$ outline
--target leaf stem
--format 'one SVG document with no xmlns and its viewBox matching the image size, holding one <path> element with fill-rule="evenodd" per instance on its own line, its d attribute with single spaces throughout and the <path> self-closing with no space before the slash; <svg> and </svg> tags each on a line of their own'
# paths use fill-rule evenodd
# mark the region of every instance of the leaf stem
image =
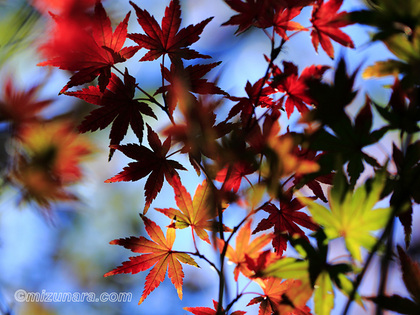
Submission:
<svg viewBox="0 0 420 315">
<path fill-rule="evenodd" d="M 156 105 L 166 113 L 168 113 L 167 114 L 171 120 L 172 123 L 174 121 L 167 111 L 166 107 L 161 104 L 151 95 L 146 91 L 139 86 L 137 82 L 135 85 L 135 87 L 145 95 L 147 96 L 147 99 L 142 99 L 140 100 L 145 100 L 150 101 L 150 102 L 155 104 Z M 116 67 L 113 64 L 112 68 L 116 71 L 123 76 L 124 76 L 124 73 Z"/>
<path fill-rule="evenodd" d="M 248 130 L 252 127 L 251 124 L 252 120 L 251 118 L 255 116 L 255 109 L 258 105 L 259 101 L 261 97 L 263 88 L 269 76 L 270 70 L 272 66 L 274 58 L 272 58 L 275 53 L 274 54 L 275 49 L 274 47 L 275 45 L 274 36 L 272 37 L 268 35 L 267 35 L 270 39 L 271 43 L 271 46 L 270 61 L 268 65 L 262 81 L 261 84 L 260 88 L 254 102 L 253 101 L 252 113 L 249 117 L 247 122 L 246 129 L 247 130 Z M 267 32 L 264 28 L 264 32 L 267 34 Z"/>
<path fill-rule="evenodd" d="M 252 183 L 248 178 L 246 175 L 244 177 L 245 179 L 249 184 L 252 189 L 254 189 L 254 187 Z"/>
<path fill-rule="evenodd" d="M 216 315 L 223 315 L 222 308 L 223 310 L 223 299 L 225 292 L 225 288 L 226 284 L 224 272 L 224 264 L 227 247 L 224 246 L 223 250 L 219 257 L 220 257 L 220 269 L 218 269 L 219 281 L 218 305 Z M 219 202 L 214 206 L 214 210 L 218 212 L 218 230 L 220 239 L 224 241 L 223 220 L 223 211 L 221 206 Z M 194 160 L 198 166 L 204 173 L 211 188 L 214 195 L 217 190 L 212 179 L 208 173 L 206 168 L 194 158 Z M 230 176 L 231 168 L 229 166 L 226 177 Z M 216 266 L 212 263 L 210 264 L 214 267 Z M 223 190 L 224 183 L 222 187 Z"/>
<path fill-rule="evenodd" d="M 282 183 L 281 188 L 283 189 L 286 184 L 296 175 L 294 174 L 291 175 Z"/>
<path fill-rule="evenodd" d="M 271 45 L 270 60 L 268 65 L 259 90 L 256 98 L 255 99 L 255 105 L 253 108 L 253 112 L 249 119 L 248 120 L 247 125 L 247 129 L 248 129 L 252 128 L 251 123 L 251 117 L 255 115 L 255 111 L 256 105 L 257 107 L 262 94 L 263 88 L 269 77 L 272 66 L 274 61 L 277 57 L 281 51 L 286 41 L 283 37 L 280 44 L 276 49 L 275 46 L 274 35 L 271 41 Z M 256 123 L 255 120 L 254 123 Z"/>
<path fill-rule="evenodd" d="M 162 97 L 164 102 L 164 106 L 165 110 L 168 114 L 169 116 L 169 110 L 166 98 L 166 94 L 164 91 L 164 78 L 165 60 L 165 54 L 162 55 L 161 72 L 161 81 L 162 93 Z M 172 119 L 171 120 L 172 122 Z"/>
<path fill-rule="evenodd" d="M 219 293 L 218 300 L 217 315 L 222 314 L 224 291 L 226 283 L 225 284 L 224 269 L 225 258 L 227 250 L 227 243 L 225 243 L 223 247 L 222 251 L 220 255 L 220 267 L 221 275 L 219 283 Z M 217 205 L 219 230 L 220 239 L 224 241 L 223 226 L 223 212 L 220 205 Z M 224 182 L 223 183 L 221 189 L 223 191 L 225 185 L 232 172 L 232 165 L 229 165 Z"/>
<path fill-rule="evenodd" d="M 166 156 L 166 158 L 168 158 L 176 154 L 181 152 L 182 150 L 183 149 L 179 149 L 175 151 Z"/>
<path fill-rule="evenodd" d="M 263 154 L 260 154 L 259 166 L 258 173 L 258 184 L 262 183 L 261 182 L 262 174 L 261 165 L 263 161 Z"/>
<path fill-rule="evenodd" d="M 193 242 L 194 247 L 197 253 L 199 252 L 198 249 L 196 242 L 196 237 L 195 239 L 194 231 L 193 227 L 191 227 L 191 231 Z"/>
<path fill-rule="evenodd" d="M 202 254 L 197 250 L 196 252 L 180 251 L 171 251 L 174 253 L 181 253 L 189 255 L 196 256 L 206 261 L 218 274 L 220 277 L 220 271 L 214 263 L 205 256 Z"/>
<path fill-rule="evenodd" d="M 247 288 L 253 281 L 254 280 L 250 280 L 244 287 L 241 292 L 242 293 L 238 293 L 236 297 L 227 305 L 225 312 L 228 312 L 232 307 L 243 295 L 248 294 L 244 292 Z M 262 294 L 260 293 L 254 293 L 260 295 Z"/>
<path fill-rule="evenodd" d="M 380 279 L 380 284 L 378 288 L 378 292 L 377 296 L 381 296 L 385 295 L 386 287 L 387 282 L 388 278 L 389 269 L 390 261 L 392 258 L 392 254 L 393 240 L 394 220 L 392 220 L 393 224 L 391 225 L 390 230 L 388 237 L 385 255 L 382 258 L 381 264 Z M 376 315 L 383 315 L 382 308 L 378 303 L 376 310 Z"/>
</svg>

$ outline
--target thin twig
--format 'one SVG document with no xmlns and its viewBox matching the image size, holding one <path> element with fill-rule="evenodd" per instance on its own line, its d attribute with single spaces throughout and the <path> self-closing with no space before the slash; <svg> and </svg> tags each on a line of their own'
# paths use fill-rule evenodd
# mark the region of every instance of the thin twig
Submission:
<svg viewBox="0 0 420 315">
<path fill-rule="evenodd" d="M 390 232 L 391 228 L 392 227 L 394 218 L 398 208 L 394 208 L 385 228 L 381 236 L 376 243 L 369 254 L 368 258 L 367 258 L 362 270 L 357 276 L 354 284 L 353 289 L 350 294 L 344 310 L 342 315 L 346 315 L 349 310 L 350 306 L 354 299 L 356 295 L 357 290 L 360 285 L 372 259 L 383 241 Z"/>
<path fill-rule="evenodd" d="M 385 295 L 386 288 L 388 277 L 390 261 L 391 260 L 393 251 L 392 252 L 393 244 L 393 236 L 394 224 L 392 224 L 390 228 L 390 231 L 388 237 L 385 255 L 382 258 L 381 265 L 380 280 L 380 284 L 378 290 L 377 296 L 381 296 Z M 376 315 L 382 315 L 383 313 L 382 311 L 382 307 L 378 304 L 377 303 L 376 311 Z M 391 221 L 394 222 L 394 220 Z"/>
<path fill-rule="evenodd" d="M 155 104 L 169 115 L 167 112 L 166 108 L 161 104 L 151 95 L 146 91 L 139 86 L 137 82 L 135 85 L 135 87 L 145 95 L 149 98 L 148 99 L 144 99 L 142 100 L 147 100 Z M 112 68 L 117 71 L 117 72 L 123 76 L 124 76 L 124 73 L 113 65 Z"/>
<path fill-rule="evenodd" d="M 205 256 L 198 251 L 194 252 L 180 251 L 171 251 L 174 253 L 178 253 L 185 254 L 189 255 L 196 256 L 204 260 L 210 265 L 211 265 L 218 274 L 220 277 L 220 271 L 214 263 Z"/>
</svg>

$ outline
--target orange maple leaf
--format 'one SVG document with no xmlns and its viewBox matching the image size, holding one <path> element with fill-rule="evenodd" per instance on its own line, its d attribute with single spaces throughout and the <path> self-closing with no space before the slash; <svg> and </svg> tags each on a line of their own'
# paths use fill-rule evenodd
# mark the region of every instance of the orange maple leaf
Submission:
<svg viewBox="0 0 420 315">
<path fill-rule="evenodd" d="M 268 244 L 272 239 L 272 234 L 263 234 L 255 238 L 250 242 L 251 230 L 251 226 L 252 220 L 250 220 L 240 229 L 236 238 L 236 245 L 235 250 L 231 245 L 227 244 L 226 256 L 229 260 L 237 265 L 234 270 L 235 281 L 238 281 L 240 271 L 244 276 L 249 277 L 253 276 L 254 272 L 248 268 L 248 264 L 247 260 L 257 258 L 261 253 L 262 248 Z M 225 241 L 218 239 L 218 243 L 221 253 L 225 245 Z"/>
<path fill-rule="evenodd" d="M 295 280 L 291 279 L 285 280 L 278 278 L 271 277 L 266 279 L 257 279 L 264 293 L 252 299 L 247 305 L 248 306 L 260 303 L 258 315 L 284 314 L 285 315 L 304 315 L 311 314 L 309 309 L 306 305 L 307 300 L 311 297 L 312 291 L 309 285 L 305 285 L 301 280 Z"/>
<path fill-rule="evenodd" d="M 173 185 L 176 203 L 179 208 L 179 210 L 172 208 L 168 208 L 164 209 L 156 208 L 156 210 L 164 214 L 175 221 L 171 226 L 177 228 L 182 229 L 190 226 L 193 231 L 203 240 L 210 244 L 209 236 L 206 230 L 213 231 L 218 229 L 216 223 L 213 219 L 217 216 L 217 211 L 211 211 L 208 202 L 211 191 L 205 179 L 202 184 L 198 186 L 195 192 L 194 198 L 191 198 L 191 196 L 183 185 L 178 177 L 173 177 Z M 224 231 L 229 231 L 231 230 L 224 225 Z"/>
<path fill-rule="evenodd" d="M 140 256 L 130 257 L 128 261 L 123 262 L 122 265 L 105 274 L 104 277 L 124 273 L 130 273 L 134 274 L 148 269 L 153 266 L 146 278 L 144 290 L 138 304 L 141 304 L 152 291 L 159 286 L 164 279 L 166 274 L 166 270 L 168 270 L 168 275 L 175 287 L 181 300 L 183 295 L 182 288 L 184 274 L 180 262 L 198 267 L 197 263 L 188 254 L 171 250 L 175 240 L 175 228 L 167 228 L 166 239 L 160 227 L 154 222 L 142 215 L 141 216 L 145 224 L 146 231 L 152 240 L 147 239 L 143 236 L 118 239 L 111 241 L 110 244 L 116 245 L 120 245 L 134 252 L 144 254 Z"/>
<path fill-rule="evenodd" d="M 273 165 L 277 166 L 270 169 L 271 176 L 275 175 L 278 177 L 284 177 L 289 176 L 294 173 L 299 175 L 306 174 L 318 171 L 320 166 L 316 162 L 311 160 L 307 160 L 299 156 L 295 155 L 294 150 L 295 146 L 293 138 L 289 133 L 276 137 L 270 137 L 267 142 L 269 147 L 275 154 L 273 161 Z"/>
</svg>

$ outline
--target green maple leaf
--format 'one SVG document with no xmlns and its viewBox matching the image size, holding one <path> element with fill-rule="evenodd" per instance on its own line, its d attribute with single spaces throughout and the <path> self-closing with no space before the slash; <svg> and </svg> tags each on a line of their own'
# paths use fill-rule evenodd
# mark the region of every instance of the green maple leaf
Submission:
<svg viewBox="0 0 420 315">
<path fill-rule="evenodd" d="M 329 202 L 330 210 L 306 197 L 299 197 L 300 201 L 307 206 L 312 215 L 313 220 L 323 227 L 328 240 L 343 237 L 347 248 L 351 255 L 358 261 L 362 261 L 361 251 L 361 247 L 371 250 L 378 240 L 370 232 L 384 228 L 388 221 L 392 211 L 392 208 L 383 208 L 373 209 L 376 204 L 380 199 L 385 183 L 385 175 L 382 171 L 371 181 L 369 181 L 355 190 L 350 189 L 343 174 L 337 174 L 333 187 L 329 194 Z"/>
<path fill-rule="evenodd" d="M 414 29 L 409 31 L 414 35 L 407 37 L 407 34 L 396 34 L 383 41 L 387 47 L 398 59 L 389 59 L 382 61 L 378 61 L 373 65 L 367 67 L 363 73 L 363 78 L 380 77 L 392 75 L 395 76 L 402 74 L 401 83 L 404 88 L 408 88 L 413 85 L 420 83 L 419 78 L 420 52 L 420 25 L 417 25 Z"/>
<path fill-rule="evenodd" d="M 420 25 L 420 2 L 416 0 L 395 1 L 393 0 L 368 0 L 370 4 L 369 8 L 364 10 L 354 11 L 349 13 L 350 20 L 357 23 L 377 27 L 372 37 L 372 41 L 381 40 L 385 40 L 396 34 L 410 34 L 415 28 L 415 27 Z"/>
<path fill-rule="evenodd" d="M 373 65 L 367 67 L 363 74 L 364 77 L 378 77 L 402 74 L 401 82 L 405 88 L 419 83 L 418 71 L 420 63 L 419 46 L 420 37 L 419 33 L 420 27 L 420 2 L 416 0 L 408 0 L 402 1 L 386 0 L 374 1 L 370 0 L 372 3 L 370 10 L 364 10 L 354 11 L 349 14 L 350 20 L 356 23 L 373 26 L 377 29 L 373 32 L 372 41 L 382 40 L 387 47 L 398 59 L 389 59 L 377 62 Z"/>
</svg>

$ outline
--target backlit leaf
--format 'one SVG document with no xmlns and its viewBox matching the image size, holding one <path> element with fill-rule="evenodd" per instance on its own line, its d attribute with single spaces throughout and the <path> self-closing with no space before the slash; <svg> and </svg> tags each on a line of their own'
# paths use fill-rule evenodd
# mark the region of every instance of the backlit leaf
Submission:
<svg viewBox="0 0 420 315">
<path fill-rule="evenodd" d="M 182 229 L 190 226 L 193 231 L 203 240 L 210 244 L 210 240 L 206 230 L 213 231 L 217 231 L 217 224 L 214 220 L 218 214 L 214 209 L 211 209 L 210 204 L 211 189 L 205 181 L 197 187 L 193 200 L 190 195 L 177 177 L 174 176 L 172 186 L 174 190 L 176 203 L 179 208 L 179 210 L 171 208 L 165 209 L 156 208 L 156 210 L 164 214 L 175 221 L 171 226 Z M 224 227 L 225 232 L 231 229 Z"/>
<path fill-rule="evenodd" d="M 203 55 L 187 47 L 197 41 L 204 28 L 213 18 L 209 18 L 196 25 L 190 25 L 185 28 L 179 29 L 181 22 L 181 12 L 179 0 L 172 0 L 166 10 L 160 27 L 154 17 L 149 14 L 146 10 L 141 9 L 134 3 L 130 1 L 136 12 L 138 18 L 138 22 L 146 34 L 129 34 L 128 37 L 137 43 L 140 48 L 145 48 L 149 50 L 139 61 L 151 61 L 156 59 L 163 55 L 167 54 L 173 62 L 182 59 L 209 58 L 211 56 Z"/>
<path fill-rule="evenodd" d="M 337 187 L 333 186 L 334 193 L 330 192 L 329 197 L 330 210 L 308 198 L 304 197 L 299 197 L 300 201 L 307 206 L 312 215 L 314 221 L 324 227 L 327 238 L 330 240 L 337 238 L 343 237 L 347 248 L 350 253 L 356 260 L 361 261 L 362 259 L 360 247 L 363 247 L 369 250 L 375 245 L 376 239 L 371 232 L 385 227 L 391 213 L 391 208 L 387 208 L 373 209 L 375 205 L 380 199 L 385 182 L 384 174 L 381 174 L 376 176 L 369 190 L 367 184 L 357 188 L 354 192 L 350 189 L 342 191 L 343 187 Z M 342 198 L 338 197 L 345 196 Z"/>
<path fill-rule="evenodd" d="M 173 251 L 172 248 L 175 238 L 175 230 L 169 227 L 165 237 L 160 227 L 154 222 L 142 215 L 146 230 L 152 240 L 147 239 L 143 236 L 112 240 L 110 244 L 122 246 L 136 253 L 140 253 L 143 255 L 131 257 L 129 261 L 122 262 L 122 265 L 109 272 L 104 275 L 105 277 L 123 273 L 130 273 L 134 274 L 148 269 L 154 266 L 147 275 L 143 293 L 139 302 L 140 305 L 144 300 L 153 290 L 159 286 L 164 279 L 168 269 L 168 276 L 171 280 L 177 291 L 179 298 L 182 299 L 183 294 L 182 289 L 184 274 L 182 268 L 181 263 L 189 264 L 198 267 L 195 261 L 188 255 L 184 253 Z"/>
<path fill-rule="evenodd" d="M 242 226 L 237 235 L 235 243 L 236 245 L 234 249 L 229 243 L 227 246 L 226 257 L 232 262 L 237 265 L 234 270 L 235 281 L 237 281 L 240 273 L 241 273 L 245 276 L 249 277 L 254 274 L 247 266 L 247 258 L 255 258 L 259 256 L 263 248 L 270 242 L 272 238 L 272 234 L 264 234 L 254 238 L 252 241 L 250 240 L 251 234 L 251 225 L 252 221 L 250 220 L 243 226 Z M 221 252 L 226 243 L 219 239 L 218 242 L 218 246 Z"/>
<path fill-rule="evenodd" d="M 111 22 L 102 4 L 99 0 L 95 6 L 95 12 L 93 18 L 83 22 L 59 16 L 53 16 L 56 24 L 52 37 L 42 48 L 43 53 L 50 59 L 47 61 L 39 63 L 40 66 L 54 66 L 64 70 L 68 70 L 76 72 L 70 79 L 66 86 L 60 92 L 65 92 L 71 87 L 80 85 L 90 82 L 98 77 L 100 91 L 104 91 L 111 77 L 111 67 L 117 63 L 122 62 L 131 57 L 138 51 L 139 47 L 127 47 L 123 48 L 127 35 L 127 29 L 130 13 L 127 14 L 125 18 L 116 28 L 114 32 L 112 32 Z"/>
<path fill-rule="evenodd" d="M 329 0 L 328 2 L 324 2 L 324 0 L 318 0 L 313 8 L 311 21 L 314 28 L 311 33 L 312 42 L 315 49 L 317 52 L 319 43 L 323 49 L 332 60 L 334 57 L 334 49 L 331 42 L 331 39 L 347 47 L 354 48 L 354 44 L 351 38 L 339 29 L 352 23 L 347 17 L 348 13 L 344 11 L 337 13 L 342 4 L 343 0 Z"/>
</svg>

